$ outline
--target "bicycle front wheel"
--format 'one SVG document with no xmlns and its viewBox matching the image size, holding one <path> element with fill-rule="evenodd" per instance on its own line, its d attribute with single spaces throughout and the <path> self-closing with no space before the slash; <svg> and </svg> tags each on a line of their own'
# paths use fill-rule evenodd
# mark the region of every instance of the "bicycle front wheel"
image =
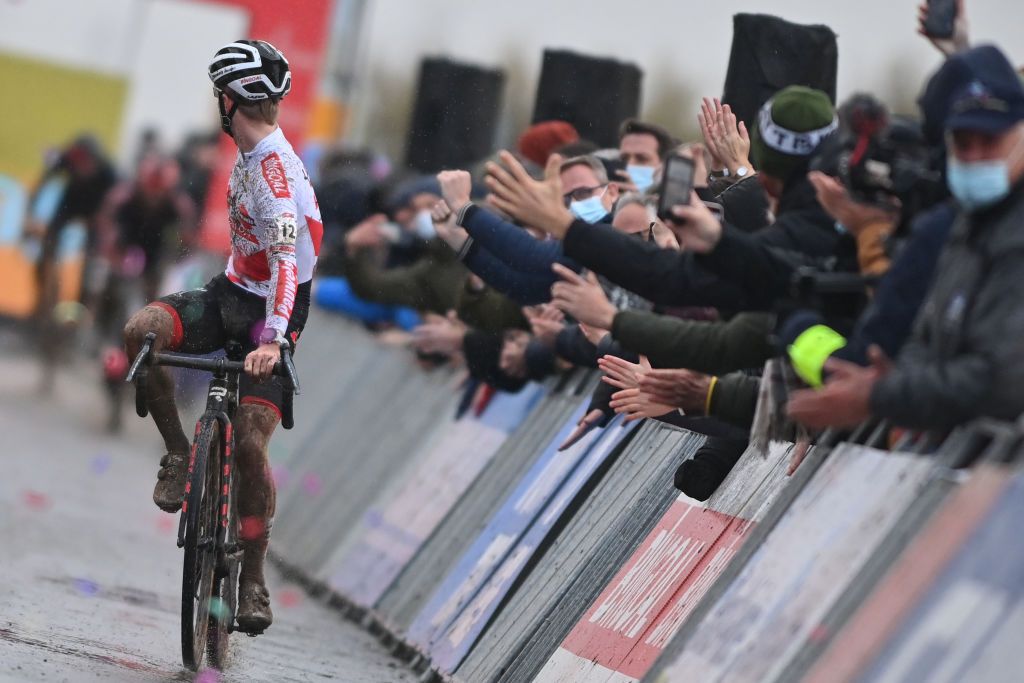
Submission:
<svg viewBox="0 0 1024 683">
<path fill-rule="evenodd" d="M 216 419 L 204 417 L 193 446 L 193 456 L 182 513 L 185 517 L 184 558 L 182 585 L 182 614 L 181 625 L 183 662 L 189 669 L 198 670 L 202 663 L 206 643 L 216 563 L 216 540 L 218 516 L 217 503 L 219 492 L 219 424 Z"/>
</svg>

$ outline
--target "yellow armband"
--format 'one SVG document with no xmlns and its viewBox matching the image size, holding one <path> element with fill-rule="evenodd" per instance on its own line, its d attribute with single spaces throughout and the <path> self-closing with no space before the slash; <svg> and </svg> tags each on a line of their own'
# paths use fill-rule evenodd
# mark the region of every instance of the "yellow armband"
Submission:
<svg viewBox="0 0 1024 683">
<path fill-rule="evenodd" d="M 828 326 L 819 324 L 809 328 L 799 335 L 793 344 L 788 347 L 788 354 L 794 369 L 799 377 L 812 387 L 820 387 L 822 383 L 822 371 L 824 363 L 833 353 L 846 345 L 846 339 Z"/>
</svg>

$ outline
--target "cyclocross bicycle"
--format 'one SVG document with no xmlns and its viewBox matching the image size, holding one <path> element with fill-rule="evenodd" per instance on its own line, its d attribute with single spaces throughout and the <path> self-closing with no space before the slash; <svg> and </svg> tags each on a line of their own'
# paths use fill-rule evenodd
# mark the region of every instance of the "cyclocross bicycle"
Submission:
<svg viewBox="0 0 1024 683">
<path fill-rule="evenodd" d="M 232 341 L 225 346 L 227 357 L 211 358 L 151 351 L 156 335 L 149 333 L 125 380 L 136 385 L 136 412 L 141 417 L 147 417 L 146 390 L 148 368 L 156 364 L 211 372 L 206 408 L 197 422 L 189 460 L 188 475 L 177 535 L 177 546 L 184 549 L 181 613 L 182 657 L 186 667 L 198 671 L 206 652 L 211 666 L 220 670 L 226 663 L 229 634 L 234 631 L 237 605 L 237 587 L 241 550 L 236 504 L 237 483 L 234 477 L 232 419 L 238 406 L 239 375 L 244 372 L 244 354 L 240 344 Z M 282 378 L 285 386 L 281 424 L 286 430 L 293 427 L 293 396 L 300 392 L 290 348 L 282 344 L 281 361 L 274 366 L 274 374 Z"/>
</svg>

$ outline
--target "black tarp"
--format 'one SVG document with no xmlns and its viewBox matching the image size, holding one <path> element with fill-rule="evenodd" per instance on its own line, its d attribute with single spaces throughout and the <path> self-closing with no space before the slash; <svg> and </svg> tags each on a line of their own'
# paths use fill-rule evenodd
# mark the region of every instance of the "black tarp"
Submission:
<svg viewBox="0 0 1024 683">
<path fill-rule="evenodd" d="M 750 128 L 760 107 L 775 93 L 790 85 L 802 85 L 823 90 L 835 104 L 838 52 L 835 33 L 825 25 L 798 25 L 774 16 L 757 14 L 736 14 L 733 19 L 734 31 L 730 59 L 723 94 L 723 102 L 730 104 L 733 110 Z"/>
</svg>

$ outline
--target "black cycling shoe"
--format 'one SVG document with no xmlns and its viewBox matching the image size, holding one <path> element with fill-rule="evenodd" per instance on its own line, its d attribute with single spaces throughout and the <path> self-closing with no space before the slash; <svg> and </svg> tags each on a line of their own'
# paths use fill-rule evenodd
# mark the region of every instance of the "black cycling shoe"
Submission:
<svg viewBox="0 0 1024 683">
<path fill-rule="evenodd" d="M 273 614 L 270 605 L 269 593 L 265 586 L 255 582 L 241 582 L 239 588 L 238 609 L 236 619 L 238 625 L 237 630 L 244 632 L 251 636 L 259 635 L 272 624 Z"/>
<path fill-rule="evenodd" d="M 181 453 L 169 453 L 162 457 L 160 461 L 161 468 L 158 473 L 158 481 L 154 489 L 153 498 L 156 505 L 162 510 L 169 513 L 174 513 L 181 509 L 187 480 L 187 474 L 189 455 Z"/>
</svg>

